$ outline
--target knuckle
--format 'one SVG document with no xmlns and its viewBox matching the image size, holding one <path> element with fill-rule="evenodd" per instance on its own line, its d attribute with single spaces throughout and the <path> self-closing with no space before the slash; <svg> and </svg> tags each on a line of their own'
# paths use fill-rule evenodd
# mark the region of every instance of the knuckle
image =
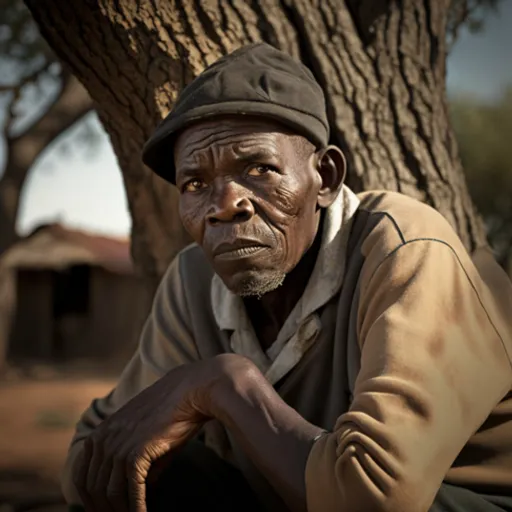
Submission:
<svg viewBox="0 0 512 512">
<path fill-rule="evenodd" d="M 102 445 L 104 441 L 104 433 L 105 435 L 104 429 L 100 428 L 99 428 L 93 432 L 88 438 L 91 442 L 91 446 L 95 446 L 94 447 Z"/>
<path fill-rule="evenodd" d="M 84 443 L 84 449 L 90 450 L 97 444 L 100 433 L 96 430 L 92 432 L 85 438 Z"/>
<path fill-rule="evenodd" d="M 123 491 L 116 486 L 110 485 L 109 485 L 106 490 L 106 496 L 108 501 L 110 502 L 114 502 L 118 501 L 122 498 L 123 494 Z"/>
<path fill-rule="evenodd" d="M 129 469 L 136 467 L 138 464 L 142 454 L 142 450 L 140 446 L 129 451 L 126 457 L 126 463 Z"/>
<path fill-rule="evenodd" d="M 127 471 L 131 476 L 137 480 L 137 475 L 141 476 L 140 475 L 144 473 L 144 469 L 147 464 L 147 449 L 145 446 L 141 446 L 136 448 L 129 452 L 126 461 L 126 467 Z"/>
</svg>

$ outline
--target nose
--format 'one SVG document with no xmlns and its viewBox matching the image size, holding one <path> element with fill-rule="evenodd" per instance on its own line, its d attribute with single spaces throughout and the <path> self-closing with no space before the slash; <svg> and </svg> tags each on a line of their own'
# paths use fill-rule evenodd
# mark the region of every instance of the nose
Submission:
<svg viewBox="0 0 512 512">
<path fill-rule="evenodd" d="M 222 180 L 214 184 L 214 193 L 212 196 L 212 204 L 207 215 L 207 222 L 212 225 L 220 223 L 235 222 L 243 222 L 249 220 L 254 214 L 254 207 L 247 195 L 247 190 L 232 180 Z"/>
</svg>

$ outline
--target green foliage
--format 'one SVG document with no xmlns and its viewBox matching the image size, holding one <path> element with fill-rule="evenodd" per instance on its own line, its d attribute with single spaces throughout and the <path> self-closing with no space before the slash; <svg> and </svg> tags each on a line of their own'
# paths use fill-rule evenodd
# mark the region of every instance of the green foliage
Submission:
<svg viewBox="0 0 512 512">
<path fill-rule="evenodd" d="M 457 38 L 460 29 L 464 26 L 471 32 L 479 32 L 484 26 L 485 17 L 489 11 L 498 11 L 498 6 L 504 0 L 451 0 L 448 16 L 447 27 L 447 36 L 448 46 L 451 47 Z"/>
<path fill-rule="evenodd" d="M 512 130 L 512 84 L 505 92 L 498 103 L 479 103 L 470 98 L 462 98 L 451 101 L 452 123 L 458 140 L 460 154 L 466 175 L 470 192 L 479 210 L 484 217 L 487 226 L 490 241 L 496 251 L 499 260 L 505 265 L 512 254 L 512 145 L 510 141 Z"/>
</svg>

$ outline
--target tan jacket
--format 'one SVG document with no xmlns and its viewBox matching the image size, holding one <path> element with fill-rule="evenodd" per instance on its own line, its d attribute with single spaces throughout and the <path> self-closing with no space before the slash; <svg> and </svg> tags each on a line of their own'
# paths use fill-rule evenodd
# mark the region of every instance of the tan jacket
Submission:
<svg viewBox="0 0 512 512">
<path fill-rule="evenodd" d="M 423 511 L 429 509 L 442 480 L 486 494 L 511 495 L 512 491 L 512 284 L 486 249 L 479 250 L 472 260 L 447 222 L 432 209 L 405 196 L 387 192 L 370 192 L 360 195 L 361 204 L 355 214 L 343 256 L 345 268 L 342 289 L 312 314 L 319 328 L 304 354 L 291 370 L 273 385 L 285 401 L 311 422 L 333 432 L 315 443 L 305 469 L 309 511 Z M 107 397 L 95 401 L 79 422 L 63 478 L 63 489 L 68 502 L 79 502 L 71 481 L 74 461 L 84 439 L 103 419 L 174 366 L 232 350 L 232 331 L 220 328 L 212 307 L 211 290 L 213 274 L 200 249 L 192 245 L 176 258 L 162 282 L 136 354 L 123 373 L 115 390 Z M 237 464 L 271 509 L 279 509 L 282 503 L 221 426 L 212 422 L 206 429 L 206 441 L 227 459 Z"/>
</svg>

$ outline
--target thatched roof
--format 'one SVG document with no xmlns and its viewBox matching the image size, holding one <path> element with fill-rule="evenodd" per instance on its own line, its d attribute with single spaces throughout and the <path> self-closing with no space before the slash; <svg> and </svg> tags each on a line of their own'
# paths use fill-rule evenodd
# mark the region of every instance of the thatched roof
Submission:
<svg viewBox="0 0 512 512">
<path fill-rule="evenodd" d="M 133 273 L 133 267 L 130 254 L 129 240 L 95 235 L 81 231 L 69 229 L 57 223 L 40 226 L 5 252 L 0 261 L 3 266 L 14 269 L 24 268 L 60 270 L 74 265 L 87 264 L 102 267 L 110 271 L 118 273 Z"/>
</svg>

